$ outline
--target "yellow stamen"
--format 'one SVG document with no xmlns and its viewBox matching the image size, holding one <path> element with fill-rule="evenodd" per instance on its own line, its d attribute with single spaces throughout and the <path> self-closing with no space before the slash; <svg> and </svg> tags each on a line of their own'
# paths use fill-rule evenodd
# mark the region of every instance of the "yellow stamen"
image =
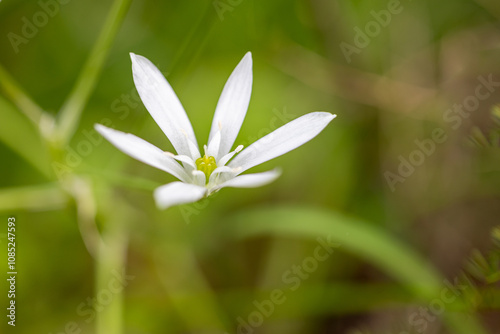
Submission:
<svg viewBox="0 0 500 334">
<path fill-rule="evenodd" d="M 211 174 L 217 167 L 215 158 L 212 156 L 208 156 L 208 158 L 206 154 L 204 156 L 197 159 L 196 162 L 197 169 L 203 172 L 206 176 L 207 183 Z"/>
</svg>

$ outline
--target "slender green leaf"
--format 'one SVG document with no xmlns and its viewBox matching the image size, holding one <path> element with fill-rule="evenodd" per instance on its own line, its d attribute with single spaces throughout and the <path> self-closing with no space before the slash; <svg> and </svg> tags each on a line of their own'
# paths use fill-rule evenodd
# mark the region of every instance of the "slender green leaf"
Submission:
<svg viewBox="0 0 500 334">
<path fill-rule="evenodd" d="M 358 219 L 349 217 L 333 212 L 314 209 L 294 207 L 280 207 L 278 208 L 265 208 L 242 213 L 231 219 L 231 223 L 225 226 L 227 233 L 236 237 L 247 237 L 260 234 L 272 234 L 284 236 L 295 236 L 311 238 L 328 237 L 340 244 L 341 249 L 349 251 L 365 259 L 390 275 L 404 283 L 420 296 L 433 297 L 440 285 L 440 277 L 430 266 L 413 251 L 387 233 Z"/>
<path fill-rule="evenodd" d="M 442 277 L 417 253 L 388 233 L 359 219 L 346 216 L 335 212 L 311 208 L 297 207 L 274 207 L 257 209 L 240 213 L 227 220 L 227 224 L 221 226 L 228 237 L 241 238 L 265 234 L 311 238 L 325 237 L 334 242 L 339 243 L 341 249 L 348 251 L 366 260 L 402 283 L 419 299 L 430 301 L 441 298 Z M 443 317 L 448 326 L 459 334 L 485 333 L 480 324 L 471 313 L 468 317 L 460 316 L 451 312 L 446 312 Z"/>
</svg>

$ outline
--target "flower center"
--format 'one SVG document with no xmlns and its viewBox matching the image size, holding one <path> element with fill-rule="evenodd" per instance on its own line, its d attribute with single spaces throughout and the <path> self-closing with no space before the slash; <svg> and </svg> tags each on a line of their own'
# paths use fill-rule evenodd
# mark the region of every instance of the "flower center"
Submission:
<svg viewBox="0 0 500 334">
<path fill-rule="evenodd" d="M 207 183 L 211 174 L 217 167 L 215 158 L 212 156 L 208 156 L 208 158 L 206 154 L 204 156 L 197 159 L 196 161 L 196 165 L 198 170 L 203 172 L 206 176 Z"/>
</svg>

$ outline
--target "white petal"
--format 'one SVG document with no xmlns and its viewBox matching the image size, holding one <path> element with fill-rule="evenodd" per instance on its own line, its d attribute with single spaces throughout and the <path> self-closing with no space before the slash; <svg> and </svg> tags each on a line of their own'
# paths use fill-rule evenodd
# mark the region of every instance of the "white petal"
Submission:
<svg viewBox="0 0 500 334">
<path fill-rule="evenodd" d="M 220 183 L 226 180 L 235 176 L 235 172 L 232 168 L 225 166 L 221 166 L 223 167 L 217 167 L 211 174 L 209 178 L 209 187 L 210 187 L 218 183 Z M 221 177 L 223 177 L 223 178 L 221 182 Z"/>
<path fill-rule="evenodd" d="M 247 52 L 230 76 L 225 85 L 218 102 L 214 116 L 208 142 L 210 142 L 220 129 L 222 137 L 220 148 L 216 160 L 227 154 L 230 150 L 238 134 L 246 114 L 250 99 L 252 84 L 252 57 L 250 52 Z"/>
<path fill-rule="evenodd" d="M 200 186 L 204 187 L 206 183 L 206 176 L 202 171 L 194 170 L 192 171 L 193 179 L 193 183 L 199 186 Z"/>
<path fill-rule="evenodd" d="M 209 190 L 210 194 L 220 189 L 219 185 L 223 184 L 224 183 L 229 180 L 233 179 L 237 174 L 234 170 L 226 166 L 222 167 L 218 167 L 210 176 L 208 184 L 206 186 Z"/>
<path fill-rule="evenodd" d="M 188 141 L 187 139 L 190 154 L 191 158 L 195 161 L 199 158 L 201 157 L 199 150 L 198 146 L 197 148 L 197 142 L 196 144 L 192 142 L 192 141 L 188 139 Z"/>
<path fill-rule="evenodd" d="M 282 155 L 302 145 L 310 140 L 320 133 L 332 119 L 337 116 L 326 112 L 313 112 L 300 117 L 288 123 L 258 140 L 245 149 L 234 158 L 227 166 L 235 168 L 241 167 L 240 173 L 252 167 Z"/>
<path fill-rule="evenodd" d="M 154 197 L 158 208 L 165 209 L 175 205 L 184 204 L 195 202 L 203 198 L 207 192 L 206 188 L 192 184 L 180 182 L 173 182 L 168 184 L 161 186 L 155 189 L 154 193 Z"/>
<path fill-rule="evenodd" d="M 120 150 L 126 154 L 142 162 L 167 172 L 187 183 L 191 178 L 186 173 L 179 163 L 178 163 L 170 156 L 155 146 L 140 138 L 134 135 L 109 128 L 106 127 L 100 124 L 96 124 L 95 129 L 110 142 Z"/>
<path fill-rule="evenodd" d="M 191 157 L 184 155 L 175 155 L 169 152 L 166 152 L 164 153 L 170 156 L 176 160 L 184 163 L 190 166 L 194 169 L 196 169 L 196 165 L 194 161 L 193 161 Z"/>
<path fill-rule="evenodd" d="M 191 141 L 197 145 L 197 141 L 190 122 L 179 100 L 170 85 L 159 70 L 149 60 L 144 57 L 131 53 L 132 65 L 134 82 L 141 99 L 149 112 L 155 121 L 166 135 L 174 147 L 177 153 L 191 156 L 196 159 L 191 153 L 187 140 Z"/>
<path fill-rule="evenodd" d="M 225 165 L 235 154 L 240 152 L 243 148 L 244 147 L 243 145 L 239 145 L 234 151 L 230 152 L 222 157 L 217 163 L 218 166 L 225 166 Z"/>
<path fill-rule="evenodd" d="M 274 181 L 280 176 L 281 172 L 277 169 L 261 173 L 249 174 L 241 175 L 231 179 L 219 185 L 214 189 L 219 189 L 225 187 L 246 188 L 250 188 L 259 187 L 267 184 Z"/>
<path fill-rule="evenodd" d="M 212 156 L 217 158 L 215 159 L 217 159 L 220 146 L 221 142 L 221 131 L 217 131 L 216 135 L 211 139 L 205 153 L 208 155 L 206 156 Z"/>
</svg>

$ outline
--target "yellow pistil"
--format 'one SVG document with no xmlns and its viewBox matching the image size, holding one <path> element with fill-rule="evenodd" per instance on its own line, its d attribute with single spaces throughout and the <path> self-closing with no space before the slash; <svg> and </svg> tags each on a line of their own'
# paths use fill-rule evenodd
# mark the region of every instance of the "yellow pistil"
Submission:
<svg viewBox="0 0 500 334">
<path fill-rule="evenodd" d="M 197 159 L 196 161 L 196 165 L 198 170 L 203 172 L 206 176 L 207 183 L 211 174 L 217 167 L 215 158 L 212 156 L 208 156 L 208 158 L 206 154 L 204 156 Z"/>
</svg>

